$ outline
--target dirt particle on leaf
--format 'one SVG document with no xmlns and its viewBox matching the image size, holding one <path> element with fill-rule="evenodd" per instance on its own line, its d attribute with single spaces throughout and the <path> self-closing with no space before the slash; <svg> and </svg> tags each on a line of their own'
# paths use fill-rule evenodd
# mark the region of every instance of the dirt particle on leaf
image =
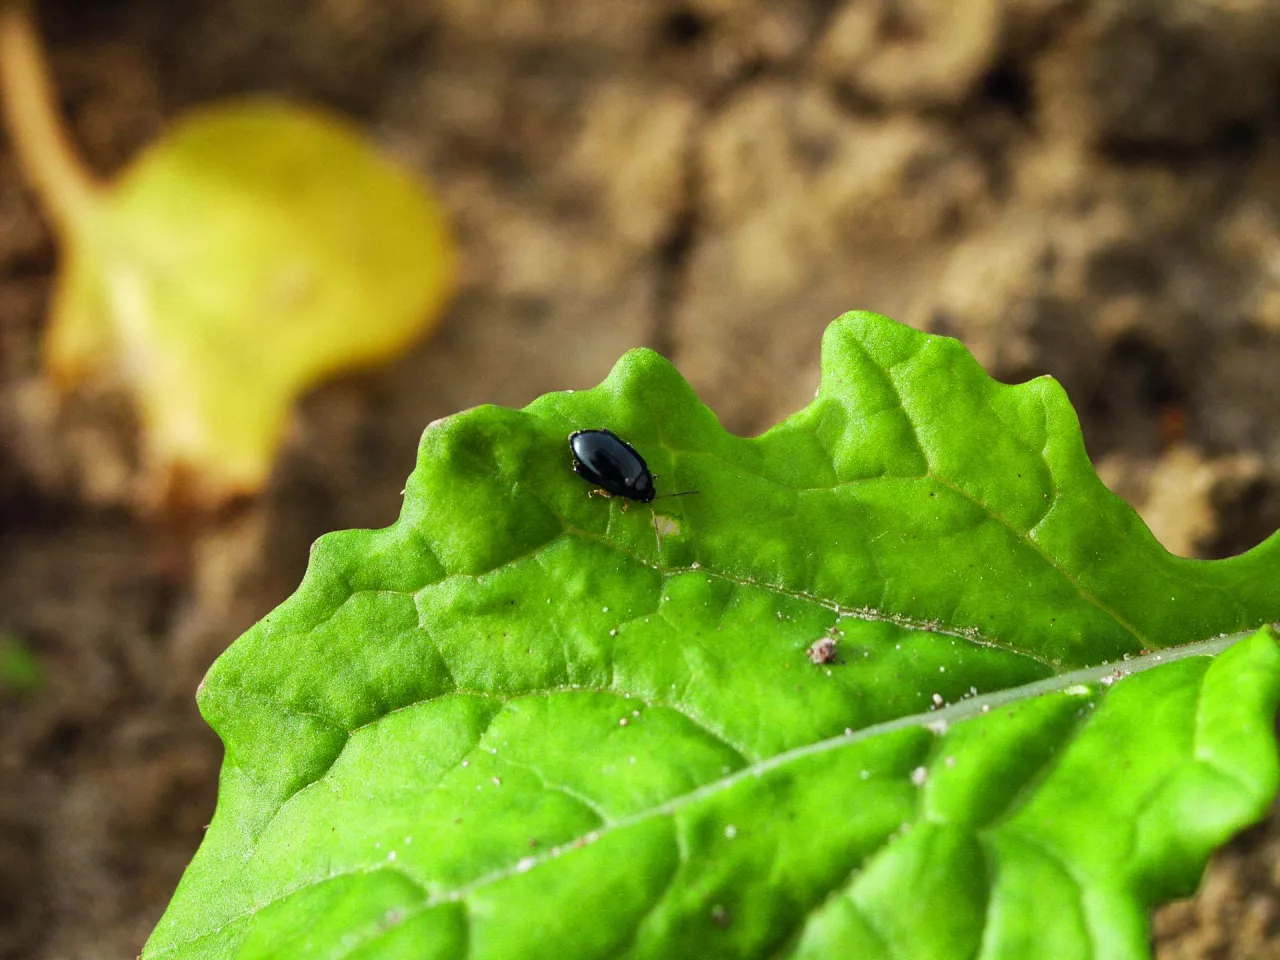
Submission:
<svg viewBox="0 0 1280 960">
<path fill-rule="evenodd" d="M 924 786 L 928 775 L 927 768 L 923 766 L 919 766 L 912 771 L 911 776 L 912 783 L 917 786 Z"/>
<path fill-rule="evenodd" d="M 809 646 L 806 652 L 811 662 L 817 665 L 829 664 L 835 661 L 837 656 L 837 640 L 831 637 L 822 637 Z"/>
<path fill-rule="evenodd" d="M 726 928 L 731 925 L 731 917 L 727 907 L 717 904 L 712 906 L 710 912 L 711 920 L 717 927 Z"/>
</svg>

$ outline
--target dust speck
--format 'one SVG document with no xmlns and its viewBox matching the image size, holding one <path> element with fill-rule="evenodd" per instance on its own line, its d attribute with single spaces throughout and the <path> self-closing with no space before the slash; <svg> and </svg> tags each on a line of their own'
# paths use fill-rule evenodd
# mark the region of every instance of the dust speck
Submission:
<svg viewBox="0 0 1280 960">
<path fill-rule="evenodd" d="M 822 637 L 812 643 L 807 649 L 806 653 L 813 664 L 820 665 L 832 663 L 836 658 L 837 641 L 831 637 Z"/>
</svg>

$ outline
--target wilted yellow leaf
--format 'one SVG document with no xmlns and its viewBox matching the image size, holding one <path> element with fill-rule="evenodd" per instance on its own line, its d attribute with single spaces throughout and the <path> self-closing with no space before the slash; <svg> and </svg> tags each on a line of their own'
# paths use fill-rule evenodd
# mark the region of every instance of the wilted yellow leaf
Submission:
<svg viewBox="0 0 1280 960">
<path fill-rule="evenodd" d="M 447 296 L 454 261 L 443 213 L 409 174 L 374 152 L 348 124 L 314 109 L 266 99 L 206 109 L 187 117 L 63 223 L 65 259 L 48 332 L 47 366 L 60 380 L 73 382 L 109 364 L 117 367 L 136 395 L 150 458 L 162 488 L 181 478 L 187 496 L 208 503 L 260 488 L 269 472 L 295 397 L 327 374 L 391 357 L 434 324 Z"/>
</svg>

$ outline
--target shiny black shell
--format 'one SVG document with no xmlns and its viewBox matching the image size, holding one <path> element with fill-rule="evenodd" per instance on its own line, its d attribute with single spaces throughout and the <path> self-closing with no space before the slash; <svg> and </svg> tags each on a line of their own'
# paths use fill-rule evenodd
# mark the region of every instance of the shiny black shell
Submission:
<svg viewBox="0 0 1280 960">
<path fill-rule="evenodd" d="M 583 479 L 610 494 L 643 503 L 650 503 L 656 496 L 652 475 L 643 457 L 632 447 L 609 430 L 598 429 L 576 431 L 569 436 L 569 444 L 573 459 L 573 470 Z"/>
</svg>

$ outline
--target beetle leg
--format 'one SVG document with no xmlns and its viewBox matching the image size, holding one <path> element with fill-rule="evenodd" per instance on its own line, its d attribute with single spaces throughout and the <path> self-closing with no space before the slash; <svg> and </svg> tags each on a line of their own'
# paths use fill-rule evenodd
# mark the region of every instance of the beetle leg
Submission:
<svg viewBox="0 0 1280 960">
<path fill-rule="evenodd" d="M 614 495 L 605 490 L 596 488 L 588 491 L 588 496 L 598 496 L 606 498 L 610 498 Z"/>
</svg>

